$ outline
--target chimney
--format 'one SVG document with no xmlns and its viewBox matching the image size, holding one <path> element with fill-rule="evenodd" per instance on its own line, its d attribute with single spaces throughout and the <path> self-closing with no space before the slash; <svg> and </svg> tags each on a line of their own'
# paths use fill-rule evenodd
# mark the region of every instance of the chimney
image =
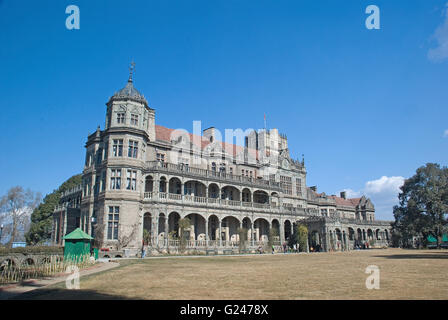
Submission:
<svg viewBox="0 0 448 320">
<path fill-rule="evenodd" d="M 315 192 L 317 192 L 317 186 L 312 186 L 309 188 Z"/>
<path fill-rule="evenodd" d="M 340 197 L 344 199 L 346 199 L 346 192 L 344 191 L 342 192 L 340 192 Z"/>
</svg>

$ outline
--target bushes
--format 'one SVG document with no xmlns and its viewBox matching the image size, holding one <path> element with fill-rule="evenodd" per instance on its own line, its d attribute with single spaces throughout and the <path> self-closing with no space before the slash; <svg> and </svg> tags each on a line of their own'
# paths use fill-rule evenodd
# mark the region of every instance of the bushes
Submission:
<svg viewBox="0 0 448 320">
<path fill-rule="evenodd" d="M 63 254 L 63 247 L 55 246 L 30 246 L 28 247 L 22 247 L 12 248 L 0 247 L 0 255 L 5 255 L 18 253 L 23 254 L 55 254 L 53 255 Z"/>
</svg>

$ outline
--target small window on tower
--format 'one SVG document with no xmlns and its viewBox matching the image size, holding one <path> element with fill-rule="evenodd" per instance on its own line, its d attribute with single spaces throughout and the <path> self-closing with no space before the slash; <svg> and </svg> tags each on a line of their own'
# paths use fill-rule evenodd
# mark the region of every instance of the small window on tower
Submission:
<svg viewBox="0 0 448 320">
<path fill-rule="evenodd" d="M 117 123 L 120 124 L 124 124 L 125 122 L 125 113 L 117 113 Z"/>
</svg>

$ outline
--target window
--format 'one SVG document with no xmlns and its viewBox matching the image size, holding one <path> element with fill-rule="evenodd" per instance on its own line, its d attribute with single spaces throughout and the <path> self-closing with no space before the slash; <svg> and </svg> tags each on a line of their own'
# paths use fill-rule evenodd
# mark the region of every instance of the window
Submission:
<svg viewBox="0 0 448 320">
<path fill-rule="evenodd" d="M 164 162 L 165 160 L 165 154 L 159 153 L 157 153 L 157 161 Z"/>
<path fill-rule="evenodd" d="M 230 166 L 229 171 L 230 175 L 233 175 L 233 168 L 231 167 Z"/>
<path fill-rule="evenodd" d="M 125 113 L 117 113 L 117 124 L 124 124 L 125 122 Z"/>
<path fill-rule="evenodd" d="M 138 143 L 139 142 L 130 140 L 129 142 L 128 153 L 128 157 L 137 158 L 138 154 Z"/>
<path fill-rule="evenodd" d="M 108 223 L 107 239 L 110 240 L 117 240 L 118 238 L 118 233 L 119 213 L 119 207 L 117 206 L 109 206 Z"/>
<path fill-rule="evenodd" d="M 101 180 L 101 191 L 105 191 L 106 183 L 106 171 L 105 169 L 102 173 Z"/>
<path fill-rule="evenodd" d="M 114 190 L 117 189 L 121 189 L 121 169 L 112 169 L 111 172 L 111 180 L 110 189 Z"/>
<path fill-rule="evenodd" d="M 284 193 L 291 195 L 292 193 L 292 181 L 291 177 L 284 176 L 280 176 L 280 180 L 281 186 L 283 190 Z"/>
<path fill-rule="evenodd" d="M 96 163 L 97 165 L 101 164 L 102 159 L 103 155 L 103 149 L 101 148 L 99 148 L 97 152 Z"/>
<path fill-rule="evenodd" d="M 121 139 L 114 139 L 113 142 L 113 156 L 115 157 L 119 157 L 123 156 L 123 140 Z"/>
<path fill-rule="evenodd" d="M 302 194 L 301 180 L 300 178 L 296 178 L 296 194 L 297 196 L 301 196 Z"/>
<path fill-rule="evenodd" d="M 127 184 L 126 189 L 131 190 L 136 190 L 136 185 L 137 171 L 129 170 L 127 170 Z"/>
<path fill-rule="evenodd" d="M 139 126 L 138 125 L 138 115 L 136 114 L 131 114 L 131 118 L 130 121 L 131 125 Z"/>
<path fill-rule="evenodd" d="M 268 145 L 266 148 L 266 156 L 270 156 L 270 148 Z"/>
<path fill-rule="evenodd" d="M 104 151 L 104 155 L 103 160 L 106 160 L 108 157 L 108 141 L 105 145 Z"/>
</svg>

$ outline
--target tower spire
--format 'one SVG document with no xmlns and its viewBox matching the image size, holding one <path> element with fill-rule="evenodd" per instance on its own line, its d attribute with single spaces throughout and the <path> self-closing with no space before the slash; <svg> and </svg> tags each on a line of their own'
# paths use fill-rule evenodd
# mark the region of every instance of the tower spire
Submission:
<svg viewBox="0 0 448 320">
<path fill-rule="evenodd" d="M 130 63 L 129 70 L 130 73 L 128 82 L 133 82 L 133 75 L 135 71 L 135 62 L 133 61 Z"/>
</svg>

